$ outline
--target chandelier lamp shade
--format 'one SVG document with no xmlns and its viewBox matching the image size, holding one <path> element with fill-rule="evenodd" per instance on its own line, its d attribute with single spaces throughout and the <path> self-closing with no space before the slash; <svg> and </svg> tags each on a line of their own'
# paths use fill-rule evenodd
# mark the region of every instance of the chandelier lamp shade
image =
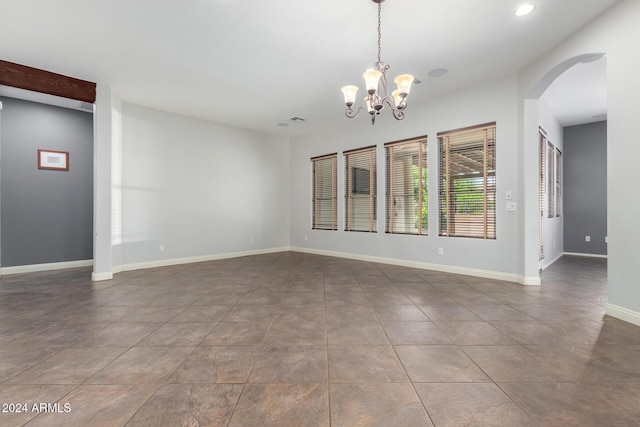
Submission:
<svg viewBox="0 0 640 427">
<path fill-rule="evenodd" d="M 359 89 L 358 86 L 350 85 L 342 87 L 345 103 L 347 108 L 344 114 L 349 118 L 353 118 L 357 116 L 365 105 L 371 117 L 371 123 L 375 125 L 375 119 L 386 106 L 388 106 L 397 120 L 404 120 L 404 111 L 407 105 L 407 98 L 414 80 L 414 76 L 410 74 L 401 74 L 394 79 L 397 89 L 389 94 L 389 86 L 387 81 L 386 74 L 390 66 L 381 61 L 381 3 L 386 0 L 371 0 L 378 5 L 377 37 L 378 35 L 378 53 L 377 62 L 373 63 L 373 68 L 366 70 L 362 75 L 365 81 L 366 93 L 362 104 L 355 111 L 353 107 L 356 103 L 357 93 Z"/>
</svg>

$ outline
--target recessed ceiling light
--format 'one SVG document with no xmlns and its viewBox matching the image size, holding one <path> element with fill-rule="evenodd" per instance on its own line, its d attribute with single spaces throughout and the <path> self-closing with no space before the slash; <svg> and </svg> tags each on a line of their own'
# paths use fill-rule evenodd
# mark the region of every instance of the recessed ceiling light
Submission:
<svg viewBox="0 0 640 427">
<path fill-rule="evenodd" d="M 448 73 L 448 69 L 444 68 L 438 68 L 430 71 L 428 74 L 431 78 L 440 77 L 445 75 Z"/>
<path fill-rule="evenodd" d="M 280 123 L 278 123 L 277 126 L 284 127 L 288 126 L 288 123 L 282 122 Z"/>
<path fill-rule="evenodd" d="M 522 17 L 520 16 L 525 16 L 531 13 L 535 8 L 534 4 L 528 3 L 523 3 L 517 8 L 515 12 L 515 16 Z"/>
</svg>

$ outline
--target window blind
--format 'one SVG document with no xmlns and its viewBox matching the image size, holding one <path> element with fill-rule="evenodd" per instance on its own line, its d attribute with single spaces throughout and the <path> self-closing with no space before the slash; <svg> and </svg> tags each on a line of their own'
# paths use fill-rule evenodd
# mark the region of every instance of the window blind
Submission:
<svg viewBox="0 0 640 427">
<path fill-rule="evenodd" d="M 346 170 L 345 201 L 345 231 L 352 231 L 377 232 L 377 227 L 376 221 L 377 215 L 376 208 L 376 146 L 344 152 Z"/>
<path fill-rule="evenodd" d="M 385 144 L 386 164 L 386 225 L 385 229 L 386 233 L 403 234 L 428 235 L 428 202 L 427 179 L 427 136 Z"/>
<path fill-rule="evenodd" d="M 555 215 L 554 211 L 555 203 L 555 194 L 554 169 L 555 149 L 552 143 L 548 141 L 547 144 L 547 163 L 546 167 L 547 179 L 547 217 L 552 219 Z"/>
<path fill-rule="evenodd" d="M 544 214 L 545 192 L 545 168 L 546 150 L 547 142 L 546 133 L 541 126 L 539 129 L 539 183 L 538 196 L 539 208 L 539 259 L 540 261 L 544 259 Z"/>
<path fill-rule="evenodd" d="M 313 168 L 312 191 L 312 229 L 337 230 L 337 153 L 328 155 L 312 158 L 311 160 Z"/>
<path fill-rule="evenodd" d="M 556 148 L 555 156 L 555 213 L 556 217 L 561 217 L 562 186 L 562 152 Z"/>
<path fill-rule="evenodd" d="M 480 126 L 442 133 L 438 133 L 439 149 L 439 208 L 440 212 L 439 231 L 440 236 L 496 239 L 496 123 L 491 123 Z"/>
</svg>

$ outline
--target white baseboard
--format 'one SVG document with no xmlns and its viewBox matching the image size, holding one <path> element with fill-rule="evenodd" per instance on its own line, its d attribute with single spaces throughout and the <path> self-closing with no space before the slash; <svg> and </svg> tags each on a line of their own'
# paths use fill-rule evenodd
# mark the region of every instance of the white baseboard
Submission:
<svg viewBox="0 0 640 427">
<path fill-rule="evenodd" d="M 512 273 L 500 272 L 463 267 L 399 259 L 359 254 L 354 253 L 340 252 L 299 247 L 292 247 L 288 250 L 299 252 L 351 259 L 406 267 L 423 269 L 470 276 L 490 279 L 507 281 L 530 285 L 535 285 L 535 283 L 525 283 L 528 279 L 518 274 Z M 532 282 L 534 278 L 529 278 Z"/>
<path fill-rule="evenodd" d="M 563 255 L 573 256 L 584 257 L 602 258 L 606 258 L 608 257 L 607 255 L 597 254 L 581 253 L 567 252 L 563 252 L 562 256 Z"/>
<path fill-rule="evenodd" d="M 6 275 L 46 271 L 84 267 L 89 267 L 93 265 L 93 259 L 90 260 L 84 260 L 61 262 L 26 265 L 7 267 L 0 268 L 0 275 Z"/>
<path fill-rule="evenodd" d="M 607 303 L 605 307 L 605 312 L 606 314 L 619 319 L 635 325 L 640 326 L 640 312 L 638 312 L 619 306 L 609 303 Z"/>
<path fill-rule="evenodd" d="M 156 260 L 147 262 L 124 264 L 119 266 L 115 266 L 112 270 L 113 274 L 121 272 L 161 267 L 210 261 L 249 256 L 289 251 L 290 247 L 281 247 L 277 248 L 273 248 L 236 252 L 199 256 L 179 258 Z"/>
<path fill-rule="evenodd" d="M 520 279 L 518 283 L 519 283 L 526 286 L 541 286 L 541 280 L 539 276 L 528 276 L 530 277 L 524 276 L 520 276 Z"/>
<path fill-rule="evenodd" d="M 109 280 L 113 279 L 113 273 L 111 272 L 105 272 L 99 273 L 93 272 L 91 278 L 92 281 L 102 281 Z"/>
</svg>

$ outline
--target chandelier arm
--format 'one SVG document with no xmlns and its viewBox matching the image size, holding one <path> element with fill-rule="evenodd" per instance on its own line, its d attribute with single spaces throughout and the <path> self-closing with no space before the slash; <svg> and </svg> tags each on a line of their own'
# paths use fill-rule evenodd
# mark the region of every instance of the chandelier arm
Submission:
<svg viewBox="0 0 640 427">
<path fill-rule="evenodd" d="M 345 112 L 346 117 L 350 118 L 354 118 L 359 115 L 360 111 L 362 110 L 362 106 L 361 106 L 356 110 L 355 111 L 350 107 L 348 107 Z"/>
<path fill-rule="evenodd" d="M 396 120 L 403 120 L 405 117 L 404 111 L 403 110 L 399 110 L 394 108 L 392 111 L 393 111 L 393 115 Z"/>
</svg>

